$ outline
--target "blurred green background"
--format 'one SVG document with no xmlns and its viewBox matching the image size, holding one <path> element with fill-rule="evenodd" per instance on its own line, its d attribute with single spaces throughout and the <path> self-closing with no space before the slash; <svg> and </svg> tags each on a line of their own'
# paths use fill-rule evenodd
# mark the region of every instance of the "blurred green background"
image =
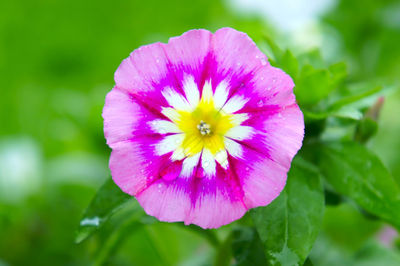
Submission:
<svg viewBox="0 0 400 266">
<path fill-rule="evenodd" d="M 400 73 L 400 2 L 385 0 L 276 1 L 246 0 L 145 1 L 39 0 L 35 1 L 13 0 L 0 3 L 0 75 L 1 79 L 0 110 L 0 265 L 88 265 L 104 263 L 110 265 L 209 265 L 213 251 L 211 246 L 199 236 L 179 226 L 172 226 L 162 223 L 137 229 L 126 226 L 116 232 L 110 232 L 113 241 L 105 243 L 101 235 L 74 245 L 75 232 L 82 214 L 95 192 L 109 174 L 108 165 L 109 150 L 104 141 L 101 113 L 106 93 L 114 86 L 113 75 L 119 64 L 133 50 L 142 45 L 158 41 L 166 42 L 169 38 L 194 28 L 204 28 L 214 31 L 220 27 L 229 26 L 248 33 L 257 43 L 267 34 L 283 47 L 289 47 L 294 54 L 316 48 L 320 49 L 325 60 L 329 62 L 345 61 L 349 68 L 349 80 L 356 82 L 368 82 L 394 88 L 386 97 L 379 124 L 380 128 L 377 136 L 367 145 L 378 153 L 395 178 L 400 182 L 400 94 L 398 88 Z M 380 244 L 377 236 L 382 232 L 382 224 L 366 218 L 350 203 L 327 208 L 323 230 L 311 255 L 315 265 L 351 265 L 354 256 L 366 256 L 363 265 L 391 265 L 381 263 L 397 253 L 380 252 Z"/>
</svg>

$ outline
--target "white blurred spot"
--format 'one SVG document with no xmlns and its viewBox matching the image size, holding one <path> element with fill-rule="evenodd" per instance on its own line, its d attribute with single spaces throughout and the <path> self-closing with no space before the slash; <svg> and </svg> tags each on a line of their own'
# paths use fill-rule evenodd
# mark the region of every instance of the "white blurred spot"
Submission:
<svg viewBox="0 0 400 266">
<path fill-rule="evenodd" d="M 33 139 L 26 137 L 16 137 L 14 138 L 7 138 L 0 140 L 0 200 L 8 202 L 16 202 L 35 192 L 39 189 L 41 182 L 43 160 L 39 146 Z"/>
<path fill-rule="evenodd" d="M 336 2 L 336 0 L 264 0 L 229 0 L 228 2 L 233 9 L 240 14 L 245 15 L 258 16 L 268 23 L 272 25 L 288 35 L 296 45 L 299 45 L 305 49 L 309 49 L 321 45 L 322 39 L 317 21 L 319 17 L 332 7 Z"/>
</svg>

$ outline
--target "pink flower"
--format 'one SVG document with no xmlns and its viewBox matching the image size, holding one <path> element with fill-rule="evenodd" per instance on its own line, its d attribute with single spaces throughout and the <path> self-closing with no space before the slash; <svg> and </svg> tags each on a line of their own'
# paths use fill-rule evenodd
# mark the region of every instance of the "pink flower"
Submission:
<svg viewBox="0 0 400 266">
<path fill-rule="evenodd" d="M 140 47 L 121 63 L 115 74 L 116 85 L 107 96 L 103 112 L 105 137 L 112 150 L 110 165 L 113 180 L 125 192 L 136 197 L 146 213 L 166 222 L 183 221 L 187 224 L 195 224 L 205 228 L 216 228 L 241 218 L 248 209 L 268 204 L 279 195 L 284 187 L 292 159 L 301 146 L 304 133 L 303 115 L 295 101 L 292 79 L 281 70 L 271 66 L 264 55 L 247 35 L 230 28 L 223 28 L 213 34 L 205 30 L 191 30 L 178 37 L 171 38 L 167 44 L 156 43 Z"/>
</svg>

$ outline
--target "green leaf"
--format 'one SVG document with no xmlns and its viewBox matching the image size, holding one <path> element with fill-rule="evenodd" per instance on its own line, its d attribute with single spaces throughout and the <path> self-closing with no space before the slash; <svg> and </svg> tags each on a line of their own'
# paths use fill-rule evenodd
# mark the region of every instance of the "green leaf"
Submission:
<svg viewBox="0 0 400 266">
<path fill-rule="evenodd" d="M 302 265 L 306 259 L 311 249 L 320 229 L 322 221 L 324 209 L 324 197 L 320 177 L 315 168 L 298 157 L 296 157 L 288 174 L 288 179 L 287 184 L 281 195 L 268 206 L 255 209 L 251 213 L 255 225 L 265 248 L 265 254 L 270 265 Z"/>
<path fill-rule="evenodd" d="M 392 266 L 396 266 L 400 265 L 400 254 L 375 242 L 370 241 L 360 250 L 356 253 L 353 259 L 354 261 L 352 265 L 357 266 L 374 266 L 379 265 Z"/>
<path fill-rule="evenodd" d="M 254 228 L 246 227 L 238 227 L 233 230 L 232 235 L 233 233 L 232 249 L 234 257 L 236 261 L 235 265 L 239 266 L 254 265 L 252 266 L 263 265 L 267 265 L 267 261 L 264 252 L 264 248 L 258 234 Z"/>
<path fill-rule="evenodd" d="M 301 69 L 299 77 L 296 80 L 296 85 L 294 90 L 296 95 L 296 97 L 300 104 L 304 106 L 310 106 L 316 104 L 320 101 L 328 96 L 343 80 L 346 76 L 346 68 L 343 63 L 339 63 L 329 67 L 328 69 L 316 69 L 311 65 L 306 65 Z"/>
<path fill-rule="evenodd" d="M 326 68 L 327 66 L 327 64 L 322 57 L 321 53 L 319 49 L 315 48 L 315 49 L 310 50 L 303 53 L 298 56 L 298 60 L 301 66 L 307 65 L 311 65 L 317 68 Z"/>
<path fill-rule="evenodd" d="M 129 200 L 132 200 L 132 196 L 129 195 L 121 191 L 119 187 L 115 184 L 111 178 L 108 178 L 107 180 L 100 188 L 89 205 L 80 221 L 80 225 L 77 231 L 75 240 L 78 244 L 83 241 L 101 227 L 121 206 Z"/>
<path fill-rule="evenodd" d="M 278 63 L 281 59 L 283 55 L 283 52 L 275 42 L 268 36 L 264 36 L 264 39 L 268 48 L 269 48 L 270 54 L 269 60 L 271 61 L 275 61 L 275 63 Z M 270 57 L 272 56 L 273 58 Z"/>
<path fill-rule="evenodd" d="M 302 110 L 307 121 L 320 120 L 326 119 L 331 116 L 332 117 L 342 118 L 354 120 L 359 120 L 363 118 L 363 113 L 360 111 L 372 105 L 376 102 L 376 98 L 380 95 L 390 92 L 391 88 L 384 89 L 380 86 L 377 87 L 375 87 L 364 89 L 354 88 L 356 92 L 352 90 L 344 96 L 341 94 L 330 98 L 336 98 L 330 103 L 324 104 L 324 108 L 321 108 L 321 110 L 313 110 L 313 111 L 304 109 Z"/>
<path fill-rule="evenodd" d="M 361 119 L 358 124 L 356 129 L 355 136 L 355 140 L 361 143 L 365 143 L 367 141 L 377 133 L 378 129 L 378 123 L 374 120 L 368 117 L 364 117 L 366 118 Z"/>
<path fill-rule="evenodd" d="M 296 78 L 298 74 L 299 66 L 298 62 L 296 58 L 291 52 L 290 50 L 286 50 L 285 52 L 280 59 L 278 63 L 279 63 L 279 67 L 281 68 L 294 79 Z"/>
<path fill-rule="evenodd" d="M 313 153 L 322 173 L 331 186 L 338 192 L 351 198 L 367 211 L 385 220 L 400 229 L 400 190 L 397 184 L 388 171 L 376 155 L 375 155 L 365 147 L 355 142 L 347 142 L 345 143 L 325 143 L 314 147 Z"/>
<path fill-rule="evenodd" d="M 380 92 L 382 91 L 383 87 L 379 86 L 378 86 L 371 89 L 370 89 L 348 96 L 342 98 L 333 103 L 329 108 L 330 111 L 338 110 L 344 106 L 352 104 L 357 102 L 365 98 L 375 95 Z"/>
<path fill-rule="evenodd" d="M 309 257 L 308 257 L 305 262 L 304 265 L 305 266 L 314 266 L 314 265 Z"/>
<path fill-rule="evenodd" d="M 214 266 L 228 266 L 232 264 L 232 250 L 231 246 L 233 238 L 234 237 L 232 231 L 225 239 L 216 249 L 216 255 L 214 261 Z"/>
<path fill-rule="evenodd" d="M 212 230 L 205 230 L 200 227 L 193 224 L 187 225 L 186 225 L 183 223 L 175 223 L 175 224 L 193 232 L 203 237 L 210 245 L 214 247 L 218 247 L 220 245 L 219 241 L 220 242 L 216 234 L 216 231 L 211 229 Z"/>
<path fill-rule="evenodd" d="M 95 257 L 95 265 L 104 265 L 111 256 L 116 253 L 118 249 L 122 246 L 129 236 L 135 232 L 136 230 L 143 229 L 143 224 L 135 218 L 129 219 L 120 224 L 114 231 L 110 232 L 100 245 Z"/>
</svg>

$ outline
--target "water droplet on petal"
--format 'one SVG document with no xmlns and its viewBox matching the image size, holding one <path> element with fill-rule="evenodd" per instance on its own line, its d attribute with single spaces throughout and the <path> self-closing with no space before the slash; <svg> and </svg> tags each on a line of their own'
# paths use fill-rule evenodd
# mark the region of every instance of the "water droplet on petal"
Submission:
<svg viewBox="0 0 400 266">
<path fill-rule="evenodd" d="M 251 169 L 248 167 L 246 167 L 245 170 L 248 171 Z"/>
<path fill-rule="evenodd" d="M 260 102 L 259 100 L 257 104 L 260 108 L 261 107 L 265 104 L 264 103 L 261 99 Z"/>
<path fill-rule="evenodd" d="M 267 60 L 264 58 L 261 59 L 261 63 L 264 67 L 267 63 Z"/>
</svg>

